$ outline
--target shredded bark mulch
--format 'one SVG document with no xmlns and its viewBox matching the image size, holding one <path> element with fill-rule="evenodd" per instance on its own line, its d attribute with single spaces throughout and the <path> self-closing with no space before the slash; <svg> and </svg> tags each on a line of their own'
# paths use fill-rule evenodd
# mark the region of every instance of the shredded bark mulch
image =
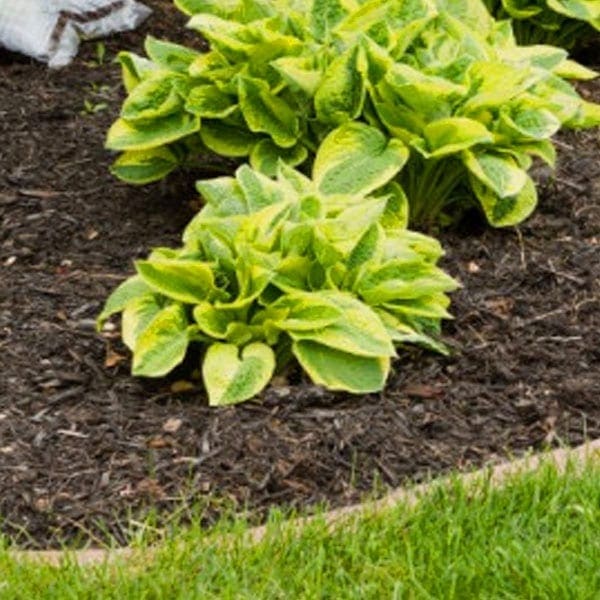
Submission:
<svg viewBox="0 0 600 600">
<path fill-rule="evenodd" d="M 323 391 L 299 375 L 275 382 L 257 401 L 230 408 L 208 409 L 202 389 L 183 380 L 182 372 L 167 380 L 136 380 L 129 375 L 128 357 L 115 334 L 100 337 L 94 330 L 94 320 L 109 292 L 132 271 L 132 259 L 144 256 L 153 245 L 177 245 L 181 231 L 198 206 L 192 183 L 200 174 L 178 174 L 164 183 L 137 189 L 117 182 L 107 171 L 112 158 L 103 148 L 104 133 L 118 112 L 122 96 L 117 65 L 96 65 L 94 42 L 90 42 L 73 65 L 58 72 L 8 53 L 0 54 L 0 532 L 27 548 L 44 548 L 106 542 L 127 543 L 132 521 L 156 510 L 159 525 L 187 504 L 203 503 L 208 523 L 228 508 L 248 508 L 257 522 L 273 505 L 302 508 L 325 501 L 336 507 L 356 502 L 365 494 L 455 469 L 467 469 L 534 449 L 581 442 L 600 436 L 600 147 L 598 131 L 561 135 L 558 171 L 537 170 L 542 190 L 539 211 L 521 227 L 497 231 L 475 223 L 441 235 L 447 252 L 444 266 L 464 284 L 453 296 L 454 321 L 445 326 L 445 337 L 454 352 L 449 359 L 411 348 L 400 355 L 384 393 L 357 397 Z M 155 14 L 141 30 L 106 41 L 109 59 L 121 48 L 139 49 L 146 32 L 176 39 L 185 20 L 167 3 L 154 0 Z M 584 85 L 583 92 L 600 101 L 600 83 Z"/>
</svg>

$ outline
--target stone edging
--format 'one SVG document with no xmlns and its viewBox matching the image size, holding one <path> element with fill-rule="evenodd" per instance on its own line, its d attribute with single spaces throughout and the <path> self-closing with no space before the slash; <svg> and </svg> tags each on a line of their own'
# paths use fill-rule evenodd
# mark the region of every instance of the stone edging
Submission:
<svg viewBox="0 0 600 600">
<path fill-rule="evenodd" d="M 516 474 L 535 471 L 542 463 L 552 462 L 560 472 L 564 471 L 569 461 L 573 460 L 577 464 L 581 465 L 587 460 L 600 461 L 600 438 L 573 449 L 560 449 L 545 453 L 532 455 L 510 462 L 505 462 L 458 476 L 467 487 L 484 478 L 488 478 L 493 485 L 499 485 L 509 477 Z M 29 561 L 57 566 L 65 562 L 74 562 L 81 566 L 96 565 L 134 557 L 139 554 L 138 550 L 128 547 L 113 550 L 91 549 L 70 552 L 54 551 L 15 551 L 8 554 L 16 560 Z M 413 505 L 434 486 L 449 479 L 446 477 L 412 487 L 396 489 L 379 500 L 350 506 L 330 511 L 325 517 L 331 526 L 340 521 L 364 511 L 378 511 L 392 507 L 401 502 L 408 505 Z M 262 526 L 249 530 L 249 541 L 258 542 L 265 538 L 266 528 Z M 296 524 L 299 528 L 310 521 L 310 517 L 296 520 Z"/>
</svg>

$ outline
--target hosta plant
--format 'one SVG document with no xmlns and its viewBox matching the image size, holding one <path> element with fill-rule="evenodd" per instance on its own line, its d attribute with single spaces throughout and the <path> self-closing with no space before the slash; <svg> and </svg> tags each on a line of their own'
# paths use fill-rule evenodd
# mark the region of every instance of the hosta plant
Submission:
<svg viewBox="0 0 600 600">
<path fill-rule="evenodd" d="M 108 147 L 123 151 L 112 169 L 126 181 L 142 183 L 160 178 L 177 166 L 210 151 L 227 157 L 249 157 L 252 166 L 272 176 L 280 159 L 308 173 L 314 154 L 324 137 L 340 124 L 350 121 L 365 122 L 381 130 L 388 137 L 403 141 L 410 148 L 410 159 L 398 179 L 409 197 L 412 223 L 423 225 L 476 203 L 494 226 L 514 225 L 528 216 L 536 205 L 536 190 L 527 173 L 534 156 L 553 164 L 555 151 L 550 137 L 563 126 L 590 126 L 600 122 L 599 106 L 584 102 L 565 79 L 594 77 L 594 73 L 568 60 L 566 51 L 547 46 L 518 47 L 507 22 L 495 23 L 480 0 L 346 0 L 230 0 L 180 0 L 176 3 L 191 16 L 190 25 L 210 42 L 210 51 L 202 52 L 149 38 L 146 43 L 147 59 L 126 52 L 120 56 L 129 96 L 108 136 Z"/>
<path fill-rule="evenodd" d="M 599 35 L 600 27 L 600 2 L 596 0 L 484 0 L 491 14 L 498 18 L 509 18 L 513 20 L 513 27 L 517 40 L 523 44 L 550 44 L 569 49 L 579 45 L 583 42 Z"/>
<path fill-rule="evenodd" d="M 406 159 L 408 153 L 403 143 L 388 140 L 375 128 L 352 122 L 336 133 L 355 143 L 351 149 L 341 148 L 331 136 L 325 140 L 315 159 L 312 180 L 280 161 L 276 181 L 245 165 L 232 176 L 198 182 L 198 188 L 207 204 L 190 223 L 183 236 L 183 246 L 178 249 L 160 248 L 136 263 L 137 274 L 119 286 L 109 298 L 99 320 L 100 325 L 114 313 L 122 314 L 122 338 L 133 353 L 133 374 L 151 377 L 163 376 L 181 363 L 192 345 L 200 352 L 202 377 L 212 405 L 235 404 L 257 395 L 268 383 L 276 370 L 294 357 L 314 382 L 333 390 L 364 393 L 383 389 L 397 346 L 413 342 L 441 352 L 445 349 L 438 339 L 441 318 L 447 318 L 448 293 L 457 283 L 435 265 L 442 252 L 436 240 L 405 229 L 406 200 L 396 185 L 390 182 Z M 355 177 L 348 178 L 348 170 L 355 170 Z"/>
</svg>

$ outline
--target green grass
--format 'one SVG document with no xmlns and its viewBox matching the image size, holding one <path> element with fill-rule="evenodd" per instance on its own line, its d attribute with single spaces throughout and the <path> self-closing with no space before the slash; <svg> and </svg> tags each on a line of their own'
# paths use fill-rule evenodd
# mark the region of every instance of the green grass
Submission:
<svg viewBox="0 0 600 600">
<path fill-rule="evenodd" d="M 510 478 L 502 488 L 493 488 L 484 480 L 468 488 L 457 481 L 437 487 L 413 507 L 399 506 L 379 513 L 353 517 L 331 530 L 321 517 L 300 531 L 276 516 L 271 517 L 267 537 L 258 543 L 249 542 L 245 523 L 231 520 L 206 534 L 198 525 L 170 532 L 152 559 L 85 568 L 68 562 L 59 568 L 14 561 L 5 550 L 0 550 L 0 599 L 98 599 L 293 598 L 370 598 L 503 599 L 507 598 L 600 599 L 600 465 L 596 463 L 560 474 L 549 463 L 537 472 Z"/>
</svg>

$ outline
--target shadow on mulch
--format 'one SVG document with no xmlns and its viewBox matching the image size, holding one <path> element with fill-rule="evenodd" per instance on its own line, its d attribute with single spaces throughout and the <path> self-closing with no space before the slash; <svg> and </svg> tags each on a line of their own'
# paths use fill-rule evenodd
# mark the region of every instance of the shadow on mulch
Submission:
<svg viewBox="0 0 600 600">
<path fill-rule="evenodd" d="M 578 443 L 600 435 L 600 169 L 598 132 L 567 134 L 559 139 L 560 161 L 556 174 L 539 171 L 543 190 L 538 213 L 519 229 L 446 232 L 441 238 L 447 250 L 445 268 L 465 286 L 452 297 L 455 319 L 444 330 L 454 356 L 445 358 L 410 349 L 400 355 L 384 394 L 355 397 L 322 391 L 299 376 L 269 388 L 258 401 L 233 408 L 208 409 L 201 388 L 178 392 L 177 380 L 142 381 L 129 377 L 127 358 L 116 337 L 101 338 L 94 332 L 93 321 L 109 291 L 132 271 L 132 260 L 158 245 L 177 245 L 182 229 L 195 210 L 194 174 L 180 174 L 163 184 L 133 189 L 114 180 L 107 171 L 111 158 L 102 146 L 105 132 L 116 115 L 122 96 L 116 65 L 94 66 L 94 44 L 85 44 L 75 65 L 56 73 L 28 60 L 0 59 L 0 345 L 0 530 L 27 548 L 114 540 L 127 543 L 127 519 L 156 507 L 162 520 L 181 503 L 207 502 L 207 522 L 219 516 L 222 505 L 251 508 L 257 522 L 271 506 L 304 507 L 327 500 L 333 507 L 353 503 L 377 486 L 381 489 L 455 469 L 467 469 L 533 448 Z M 139 48 L 146 31 L 171 38 L 184 22 L 169 3 L 154 1 L 155 15 L 142 30 L 107 40 L 107 57 L 124 47 Z M 110 107 L 94 114 L 85 114 L 84 100 Z M 600 84 L 589 84 L 583 90 L 600 100 Z"/>
</svg>

